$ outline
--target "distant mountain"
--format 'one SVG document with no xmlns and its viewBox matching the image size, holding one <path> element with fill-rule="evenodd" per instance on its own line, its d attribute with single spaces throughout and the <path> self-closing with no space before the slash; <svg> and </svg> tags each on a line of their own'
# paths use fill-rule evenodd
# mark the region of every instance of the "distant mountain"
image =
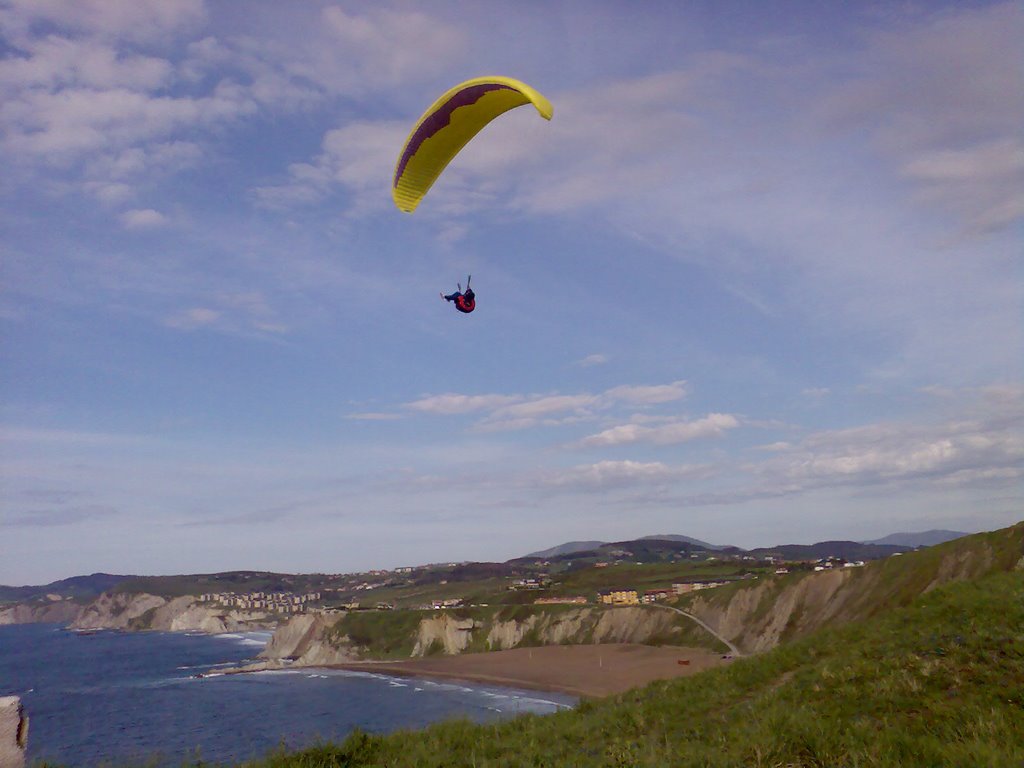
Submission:
<svg viewBox="0 0 1024 768">
<path fill-rule="evenodd" d="M 865 543 L 850 541 L 827 541 L 813 544 L 790 544 L 751 550 L 746 553 L 757 558 L 773 555 L 788 560 L 814 560 L 832 556 L 849 560 L 871 560 L 884 558 L 896 553 L 912 550 L 914 547 L 906 545 L 892 545 Z"/>
<path fill-rule="evenodd" d="M 547 549 L 525 555 L 524 558 L 536 558 L 549 559 L 584 552 L 598 552 L 610 547 L 624 549 L 630 549 L 630 544 L 634 545 L 633 549 L 644 549 L 646 545 L 637 544 L 636 542 L 662 541 L 692 545 L 693 549 L 711 550 L 734 549 L 729 547 L 713 545 L 691 537 L 675 534 L 665 534 L 663 535 L 650 535 L 631 540 L 615 542 L 595 541 L 577 541 L 569 542 Z"/>
<path fill-rule="evenodd" d="M 74 598 L 91 599 L 123 582 L 132 576 L 95 573 L 90 575 L 73 577 L 38 586 L 8 586 L 0 585 L 0 601 L 11 602 L 25 602 L 51 595 L 58 595 L 64 598 Z"/>
<path fill-rule="evenodd" d="M 939 529 L 935 529 L 917 533 L 895 533 L 879 539 L 861 542 L 865 544 L 894 545 L 910 547 L 932 546 L 963 537 L 969 535 L 968 533 Z"/>
<path fill-rule="evenodd" d="M 714 545 L 708 543 L 688 536 L 672 534 L 664 535 L 653 535 L 641 537 L 639 540 L 658 540 L 689 543 L 705 549 L 715 550 L 728 548 L 724 546 Z"/>
<path fill-rule="evenodd" d="M 565 543 L 554 547 L 525 555 L 526 558 L 540 558 L 545 559 L 578 552 L 595 550 L 602 546 L 605 542 L 599 541 L 575 541 Z"/>
</svg>

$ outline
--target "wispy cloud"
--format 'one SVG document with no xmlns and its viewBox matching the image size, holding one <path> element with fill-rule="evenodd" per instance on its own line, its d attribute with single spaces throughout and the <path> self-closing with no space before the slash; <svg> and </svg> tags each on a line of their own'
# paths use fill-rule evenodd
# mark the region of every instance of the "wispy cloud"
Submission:
<svg viewBox="0 0 1024 768">
<path fill-rule="evenodd" d="M 658 444 L 680 443 L 703 438 L 722 436 L 725 432 L 740 426 L 740 421 L 731 414 L 712 413 L 701 419 L 686 421 L 678 421 L 655 427 L 644 426 L 637 424 L 625 424 L 610 428 L 585 438 L 580 443 L 585 446 L 594 447 L 613 446 L 640 442 Z"/>
<path fill-rule="evenodd" d="M 397 420 L 401 418 L 401 414 L 389 412 L 362 412 L 358 413 L 350 413 L 345 416 L 346 419 L 364 421 L 386 421 Z"/>
<path fill-rule="evenodd" d="M 19 513 L 7 514 L 0 518 L 0 527 L 48 528 L 62 526 L 69 526 L 117 515 L 117 510 L 111 507 L 99 505 L 88 505 L 84 506 L 69 506 L 25 511 Z"/>
<path fill-rule="evenodd" d="M 641 486 L 648 487 L 677 481 L 684 478 L 706 478 L 715 472 L 709 465 L 670 465 L 660 462 L 641 462 L 630 460 L 615 461 L 605 461 L 572 467 L 564 470 L 545 473 L 541 482 L 545 487 L 574 492 L 587 492 Z"/>
<path fill-rule="evenodd" d="M 140 230 L 158 228 L 167 224 L 168 220 L 167 216 L 153 209 L 133 209 L 123 213 L 120 218 L 123 225 L 126 229 L 133 230 Z"/>
<path fill-rule="evenodd" d="M 60 0 L 9 0 L 0 12 L 0 27 L 16 34 L 24 34 L 35 24 L 45 22 L 63 31 L 83 32 L 110 39 L 125 39 L 135 41 L 154 41 L 179 30 L 195 28 L 207 18 L 204 0 L 80 0 L 71 4 Z"/>
<path fill-rule="evenodd" d="M 261 292 L 249 292 L 221 293 L 211 298 L 213 306 L 191 307 L 167 316 L 162 320 L 166 327 L 189 331 L 206 328 L 228 333 L 250 333 L 278 335 L 288 332 L 288 326 L 279 320 L 277 313 L 271 306 Z"/>
<path fill-rule="evenodd" d="M 467 395 L 452 393 L 430 396 L 406 404 L 406 408 L 425 413 L 447 415 L 462 414 L 483 411 L 490 411 L 523 401 L 523 396 L 517 395 Z"/>
<path fill-rule="evenodd" d="M 645 408 L 679 400 L 686 396 L 685 381 L 677 381 L 664 385 L 624 385 L 611 388 L 599 393 L 554 394 L 466 395 L 453 393 L 431 396 L 405 404 L 406 408 L 425 413 L 448 415 L 476 413 L 482 416 L 475 426 L 478 430 L 488 432 L 521 430 L 536 426 L 552 426 L 570 424 L 595 418 L 599 413 L 618 408 Z"/>
</svg>

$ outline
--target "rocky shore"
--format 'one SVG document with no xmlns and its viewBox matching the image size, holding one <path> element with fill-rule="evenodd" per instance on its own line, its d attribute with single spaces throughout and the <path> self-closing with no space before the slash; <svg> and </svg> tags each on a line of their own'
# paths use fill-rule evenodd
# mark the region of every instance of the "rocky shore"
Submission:
<svg viewBox="0 0 1024 768">
<path fill-rule="evenodd" d="M 25 758 L 28 736 L 28 718 L 24 711 L 19 698 L 15 696 L 0 697 L 0 768 L 22 768 L 25 764 Z"/>
</svg>

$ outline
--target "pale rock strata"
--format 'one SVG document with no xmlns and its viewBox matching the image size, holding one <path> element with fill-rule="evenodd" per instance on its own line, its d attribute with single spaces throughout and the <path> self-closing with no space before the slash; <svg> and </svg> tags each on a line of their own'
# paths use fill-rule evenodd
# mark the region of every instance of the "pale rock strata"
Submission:
<svg viewBox="0 0 1024 768">
<path fill-rule="evenodd" d="M 0 609 L 0 625 L 20 624 L 41 622 L 54 623 L 65 623 L 74 620 L 83 607 L 71 599 L 59 599 L 40 604 L 27 603 L 17 604 Z"/>
<path fill-rule="evenodd" d="M 439 645 L 445 654 L 450 655 L 461 653 L 468 647 L 472 639 L 473 630 L 480 625 L 471 618 L 460 619 L 445 613 L 421 620 L 412 656 L 423 656 Z"/>
<path fill-rule="evenodd" d="M 337 617 L 330 617 L 319 614 L 303 614 L 292 618 L 277 629 L 265 648 L 258 656 L 271 663 L 278 662 L 291 661 L 297 666 L 322 666 L 356 660 L 358 656 L 347 642 L 347 638 L 340 638 L 338 643 L 333 643 L 328 640 L 328 632 L 337 620 Z"/>
<path fill-rule="evenodd" d="M 104 593 L 84 609 L 70 625 L 70 629 L 129 629 L 132 621 L 153 609 L 159 608 L 167 602 L 165 598 L 147 594 Z"/>
<path fill-rule="evenodd" d="M 25 714 L 19 698 L 15 696 L 0 697 L 0 768 L 22 768 L 25 764 L 25 755 L 27 747 L 28 731 L 28 718 Z"/>
<path fill-rule="evenodd" d="M 170 599 L 143 593 L 104 593 L 84 609 L 70 625 L 71 629 L 145 629 L 176 632 L 187 631 L 216 634 L 274 627 L 276 623 L 266 612 L 229 609 L 202 603 L 192 596 L 183 596 Z"/>
</svg>

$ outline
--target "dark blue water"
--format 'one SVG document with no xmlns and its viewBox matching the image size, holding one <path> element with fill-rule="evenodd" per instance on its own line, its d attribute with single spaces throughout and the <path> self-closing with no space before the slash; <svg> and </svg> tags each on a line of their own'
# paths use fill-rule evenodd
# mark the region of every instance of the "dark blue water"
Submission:
<svg viewBox="0 0 1024 768">
<path fill-rule="evenodd" d="M 193 678 L 196 673 L 211 673 L 254 657 L 269 637 L 269 633 L 212 636 L 175 633 L 118 633 L 77 634 L 51 624 L 0 626 L 0 695 L 19 695 L 30 717 L 28 759 L 47 759 L 77 768 L 136 761 L 150 765 L 179 766 L 191 757 L 224 763 L 260 757 L 281 744 L 293 750 L 325 740 L 340 740 L 355 727 L 378 733 L 403 728 L 414 728 L 452 717 L 464 717 L 483 722 L 527 712 L 548 713 L 576 702 L 572 697 L 465 683 L 438 682 L 332 670 L 306 669 Z"/>
</svg>

